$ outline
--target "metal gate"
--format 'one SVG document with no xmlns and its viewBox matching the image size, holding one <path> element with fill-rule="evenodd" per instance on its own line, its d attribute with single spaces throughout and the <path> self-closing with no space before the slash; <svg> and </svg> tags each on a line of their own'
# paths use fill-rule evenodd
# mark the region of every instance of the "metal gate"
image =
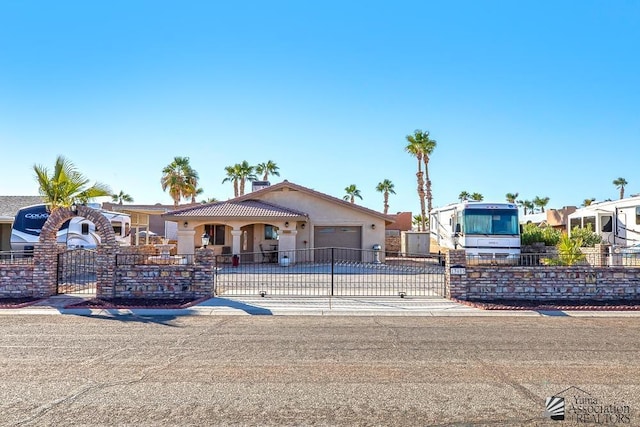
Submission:
<svg viewBox="0 0 640 427">
<path fill-rule="evenodd" d="M 92 294 L 96 293 L 96 251 L 89 249 L 71 249 L 58 255 L 57 286 L 56 290 L 57 294 L 67 294 L 71 293 Z"/>
<path fill-rule="evenodd" d="M 379 252 L 373 251 L 338 248 L 323 248 L 306 250 L 279 252 L 276 257 L 264 257 L 262 253 L 245 254 L 240 262 L 229 262 L 223 257 L 217 257 L 216 262 L 214 285 L 216 294 L 222 296 L 257 295 L 305 296 L 386 296 L 439 297 L 444 296 L 444 268 L 438 255 L 417 255 L 403 254 L 397 257 L 387 257 L 381 262 Z M 352 261 L 357 258 L 363 261 Z"/>
</svg>

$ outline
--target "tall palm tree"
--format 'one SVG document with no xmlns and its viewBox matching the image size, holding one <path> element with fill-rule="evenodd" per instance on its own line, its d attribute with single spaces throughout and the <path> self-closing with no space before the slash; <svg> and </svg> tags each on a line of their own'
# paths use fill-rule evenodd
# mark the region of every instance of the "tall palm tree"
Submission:
<svg viewBox="0 0 640 427">
<path fill-rule="evenodd" d="M 469 199 L 471 195 L 466 191 L 461 191 L 458 197 L 460 202 L 462 202 Z"/>
<path fill-rule="evenodd" d="M 222 183 L 228 182 L 232 182 L 234 191 L 234 197 L 239 197 L 239 182 L 240 178 L 238 164 L 235 165 L 225 167 L 226 176 L 227 177 L 223 179 Z"/>
<path fill-rule="evenodd" d="M 474 201 L 483 201 L 484 197 L 481 193 L 480 193 L 475 192 L 470 195 L 470 199 Z"/>
<path fill-rule="evenodd" d="M 198 183 L 198 174 L 190 165 L 188 157 L 174 157 L 174 160 L 168 165 L 163 168 L 162 173 L 161 184 L 163 191 L 169 190 L 169 194 L 174 201 L 174 206 L 177 207 L 181 199 L 191 197 L 193 199 Z"/>
<path fill-rule="evenodd" d="M 540 208 L 540 212 L 545 212 L 544 208 L 548 203 L 550 199 L 549 197 L 543 197 L 543 198 L 536 196 L 533 201 L 534 205 Z"/>
<path fill-rule="evenodd" d="M 114 203 L 116 202 L 121 205 L 125 202 L 130 203 L 134 201 L 134 200 L 129 194 L 125 193 L 121 190 L 118 194 L 112 194 L 111 196 Z"/>
<path fill-rule="evenodd" d="M 355 184 L 351 184 L 345 188 L 346 195 L 342 199 L 352 202 L 350 203 L 355 203 L 355 199 L 356 197 L 360 199 L 362 199 L 360 192 L 359 188 L 358 190 Z"/>
<path fill-rule="evenodd" d="M 263 175 L 263 181 L 268 181 L 269 175 L 280 176 L 279 167 L 273 161 L 269 160 L 267 162 L 261 163 L 255 166 L 255 172 L 260 175 Z"/>
<path fill-rule="evenodd" d="M 33 167 L 39 187 L 39 193 L 52 212 L 61 207 L 69 207 L 76 203 L 85 203 L 94 198 L 105 196 L 111 196 L 112 192 L 107 185 L 97 182 L 89 186 L 89 180 L 75 168 L 74 164 L 63 156 L 57 156 L 53 171 L 50 176 L 48 169 L 41 165 L 34 165 Z"/>
<path fill-rule="evenodd" d="M 239 189 L 240 195 L 244 195 L 245 191 L 245 183 L 248 179 L 248 181 L 253 181 L 258 180 L 254 172 L 255 168 L 251 166 L 246 160 L 236 166 L 238 171 L 240 187 Z"/>
<path fill-rule="evenodd" d="M 620 177 L 613 181 L 613 183 L 620 191 L 620 199 L 624 199 L 624 193 L 625 187 L 628 183 L 625 178 Z"/>
<path fill-rule="evenodd" d="M 590 199 L 584 199 L 582 206 L 585 207 L 589 206 L 597 199 L 593 198 L 588 198 Z"/>
<path fill-rule="evenodd" d="M 516 203 L 516 200 L 519 194 L 519 193 L 515 192 L 517 193 L 507 193 L 505 196 L 507 202 L 510 203 Z"/>
<path fill-rule="evenodd" d="M 389 194 L 396 194 L 394 190 L 394 185 L 389 179 L 385 179 L 379 183 L 376 187 L 376 191 L 383 193 L 384 199 L 383 207 L 384 209 L 383 213 L 386 215 L 388 213 L 389 203 L 388 205 Z"/>
<path fill-rule="evenodd" d="M 417 170 L 416 174 L 417 184 L 417 190 L 419 198 L 421 213 L 420 218 L 422 222 L 421 228 L 425 228 L 426 215 L 425 198 L 426 196 L 424 188 L 424 174 L 422 170 L 422 165 L 425 147 L 422 141 L 422 131 L 416 130 L 413 135 L 408 135 L 405 137 L 408 142 L 405 148 L 406 151 L 417 159 Z"/>
</svg>

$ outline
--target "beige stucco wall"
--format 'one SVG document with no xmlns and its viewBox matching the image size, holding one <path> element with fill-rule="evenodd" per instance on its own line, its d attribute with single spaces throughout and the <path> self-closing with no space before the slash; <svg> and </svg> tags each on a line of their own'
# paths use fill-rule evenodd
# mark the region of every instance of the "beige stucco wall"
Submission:
<svg viewBox="0 0 640 427">
<path fill-rule="evenodd" d="M 295 227 L 290 223 L 290 228 L 297 230 L 296 245 L 298 249 L 310 248 L 314 247 L 313 236 L 313 227 L 318 226 L 336 225 L 349 226 L 362 226 L 362 249 L 371 249 L 374 244 L 381 244 L 384 253 L 385 235 L 385 221 L 380 218 L 355 209 L 298 191 L 285 189 L 281 191 L 273 191 L 260 196 L 261 200 L 307 213 L 309 217 L 309 223 L 302 229 L 302 222 L 298 222 Z"/>
</svg>

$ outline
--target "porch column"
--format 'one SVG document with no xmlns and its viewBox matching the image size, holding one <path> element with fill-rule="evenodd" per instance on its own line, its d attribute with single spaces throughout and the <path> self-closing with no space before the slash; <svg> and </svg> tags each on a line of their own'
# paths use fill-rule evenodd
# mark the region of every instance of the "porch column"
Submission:
<svg viewBox="0 0 640 427">
<path fill-rule="evenodd" d="M 280 262 L 285 255 L 289 258 L 289 263 L 294 263 L 296 254 L 296 240 L 297 230 L 291 230 L 279 228 L 278 233 L 279 238 L 278 243 L 278 261 Z"/>
<path fill-rule="evenodd" d="M 239 255 L 241 252 L 241 238 L 242 232 L 240 228 L 235 228 L 231 230 L 232 240 L 232 254 L 235 255 Z"/>
<path fill-rule="evenodd" d="M 177 236 L 177 253 L 183 255 L 191 255 L 195 253 L 195 229 L 178 229 Z"/>
</svg>

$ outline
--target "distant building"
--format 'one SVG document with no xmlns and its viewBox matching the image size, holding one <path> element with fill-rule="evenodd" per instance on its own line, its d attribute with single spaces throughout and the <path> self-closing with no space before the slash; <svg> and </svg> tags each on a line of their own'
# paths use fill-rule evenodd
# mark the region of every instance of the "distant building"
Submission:
<svg viewBox="0 0 640 427">
<path fill-rule="evenodd" d="M 573 206 L 566 206 L 560 209 L 549 209 L 544 212 L 535 213 L 533 214 L 521 215 L 519 220 L 521 224 L 533 223 L 542 226 L 549 226 L 557 230 L 566 231 L 569 220 L 569 216 L 577 210 L 577 207 Z"/>
</svg>

